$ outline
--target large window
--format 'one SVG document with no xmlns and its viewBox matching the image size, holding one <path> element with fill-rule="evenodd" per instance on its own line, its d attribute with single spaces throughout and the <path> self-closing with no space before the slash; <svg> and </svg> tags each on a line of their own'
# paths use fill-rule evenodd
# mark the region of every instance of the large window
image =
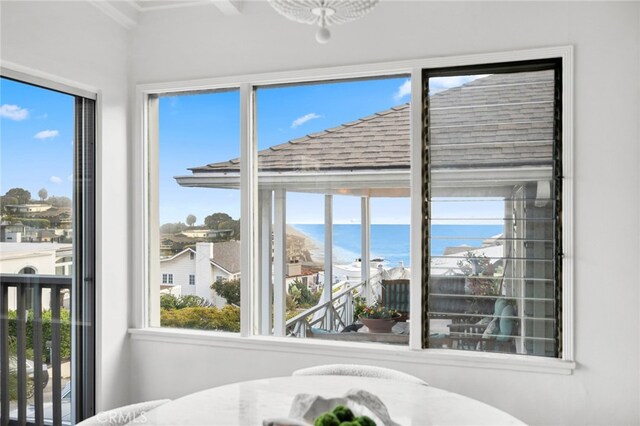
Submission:
<svg viewBox="0 0 640 426">
<path fill-rule="evenodd" d="M 564 201 L 562 131 L 562 59 L 554 59 L 435 69 L 422 64 L 398 74 L 398 68 L 386 75 L 324 80 L 299 78 L 289 84 L 281 79 L 230 84 L 224 91 L 189 93 L 149 92 L 150 226 L 150 277 L 162 277 L 160 267 L 175 274 L 174 283 L 151 281 L 151 325 L 191 327 L 199 321 L 177 312 L 185 295 L 201 296 L 188 299 L 197 305 L 217 305 L 216 309 L 237 309 L 233 324 L 244 335 L 267 335 L 409 346 L 416 348 L 563 357 L 562 304 Z M 201 295 L 198 271 L 180 278 L 185 267 L 206 263 L 209 272 Z M 189 119 L 182 122 L 176 118 L 189 105 Z M 206 112 L 220 100 L 225 110 Z M 156 321 L 152 311 L 159 303 L 161 314 Z M 411 102 L 411 96 L 420 96 L 422 102 Z M 206 129 L 206 137 L 198 137 L 199 130 Z"/>
<path fill-rule="evenodd" d="M 555 357 L 559 351 L 559 299 L 561 264 L 561 162 L 559 65 L 554 61 L 518 65 L 431 70 L 425 71 L 425 89 L 427 97 L 425 116 L 426 159 L 425 180 L 426 198 L 424 232 L 429 245 L 425 249 L 428 302 L 426 313 L 429 332 L 428 346 L 480 351 L 493 351 Z"/>
<path fill-rule="evenodd" d="M 408 122 L 410 107 L 409 79 L 406 75 L 386 78 L 337 81 L 279 86 L 261 86 L 256 89 L 256 122 L 258 151 L 258 180 L 260 219 L 260 293 L 261 333 L 268 335 L 408 344 L 408 306 L 384 297 L 388 278 L 408 276 L 409 260 L 404 256 L 409 250 L 409 158 Z M 383 322 L 394 327 L 387 333 L 374 332 L 359 318 L 365 316 L 366 308 L 387 312 L 403 310 L 405 317 L 394 319 L 389 312 Z M 403 297 L 408 301 L 410 288 L 406 280 Z"/>
<path fill-rule="evenodd" d="M 149 100 L 151 136 L 157 149 L 150 152 L 151 161 L 157 162 L 157 173 L 152 180 L 158 191 L 150 196 L 150 202 L 158 212 L 149 226 L 151 259 L 149 276 L 161 278 L 151 281 L 150 295 L 151 325 L 158 326 L 236 332 L 240 329 L 240 195 L 237 185 L 239 173 L 231 172 L 233 183 L 227 186 L 200 182 L 182 185 L 180 177 L 190 173 L 192 169 L 225 169 L 224 175 L 235 166 L 232 160 L 240 155 L 239 130 L 239 94 L 237 90 L 222 90 L 157 95 Z"/>
</svg>

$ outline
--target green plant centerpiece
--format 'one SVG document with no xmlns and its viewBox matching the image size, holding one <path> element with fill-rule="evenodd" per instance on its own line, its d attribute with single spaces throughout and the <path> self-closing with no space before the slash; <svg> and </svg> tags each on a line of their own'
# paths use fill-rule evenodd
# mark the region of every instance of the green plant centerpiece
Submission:
<svg viewBox="0 0 640 426">
<path fill-rule="evenodd" d="M 343 405 L 338 405 L 331 411 L 322 414 L 314 420 L 314 426 L 376 426 L 376 423 L 372 419 L 367 416 L 361 416 L 355 417 L 351 409 Z"/>
<path fill-rule="evenodd" d="M 368 328 L 371 333 L 390 333 L 392 328 L 395 324 L 400 315 L 396 310 L 386 307 L 378 300 L 373 304 L 368 306 L 360 307 L 358 319 Z"/>
</svg>

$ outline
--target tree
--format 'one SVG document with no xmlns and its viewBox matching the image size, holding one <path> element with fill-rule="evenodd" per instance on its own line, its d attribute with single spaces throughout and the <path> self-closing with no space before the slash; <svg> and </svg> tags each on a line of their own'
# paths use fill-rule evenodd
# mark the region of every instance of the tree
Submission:
<svg viewBox="0 0 640 426">
<path fill-rule="evenodd" d="M 8 205 L 13 205 L 18 204 L 18 199 L 14 197 L 5 195 L 0 197 L 0 203 L 3 208 Z"/>
<path fill-rule="evenodd" d="M 299 307 L 304 308 L 314 306 L 318 303 L 321 294 L 320 292 L 312 293 L 304 283 L 297 278 L 289 287 L 289 292 L 293 299 Z"/>
<path fill-rule="evenodd" d="M 6 192 L 5 196 L 15 197 L 18 200 L 18 204 L 27 204 L 31 199 L 31 193 L 28 191 L 22 188 L 13 188 Z"/>
<path fill-rule="evenodd" d="M 233 280 L 218 280 L 211 285 L 211 289 L 215 290 L 217 294 L 226 299 L 228 304 L 239 306 L 240 302 L 240 279 L 235 279 Z"/>
<path fill-rule="evenodd" d="M 232 217 L 225 213 L 218 212 L 208 216 L 204 218 L 204 223 L 207 228 L 217 230 L 220 223 L 227 221 L 233 221 Z"/>
<path fill-rule="evenodd" d="M 38 191 L 38 195 L 41 200 L 41 201 L 45 202 L 43 201 L 48 197 L 48 193 L 46 189 L 45 188 L 42 188 Z"/>
<path fill-rule="evenodd" d="M 180 222 L 176 223 L 167 223 L 163 224 L 160 228 L 160 233 L 163 234 L 174 234 L 179 233 L 186 229 L 187 227 L 184 223 Z"/>
<path fill-rule="evenodd" d="M 197 219 L 195 215 L 191 214 L 189 214 L 186 219 L 186 221 L 187 225 L 192 226 L 194 225 Z"/>
<path fill-rule="evenodd" d="M 47 199 L 48 203 L 55 207 L 71 207 L 72 202 L 71 199 L 65 196 L 55 197 L 57 196 L 52 196 Z"/>
</svg>

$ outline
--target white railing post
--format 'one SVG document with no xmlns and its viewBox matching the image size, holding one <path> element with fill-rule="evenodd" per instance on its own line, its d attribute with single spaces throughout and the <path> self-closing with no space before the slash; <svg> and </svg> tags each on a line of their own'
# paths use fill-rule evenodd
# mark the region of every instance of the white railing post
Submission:
<svg viewBox="0 0 640 426">
<path fill-rule="evenodd" d="M 262 335 L 270 335 L 272 331 L 272 298 L 273 294 L 272 277 L 272 190 L 259 190 L 259 197 L 260 231 L 259 235 L 260 253 L 259 259 L 260 263 L 260 331 Z"/>
<path fill-rule="evenodd" d="M 331 308 L 333 301 L 333 296 L 332 292 L 333 286 L 332 247 L 333 243 L 332 233 L 333 217 L 333 199 L 331 194 L 325 194 L 324 250 L 324 281 L 323 302 L 327 302 L 327 308 L 325 314 L 325 328 L 331 331 L 333 330 L 333 312 Z"/>
<path fill-rule="evenodd" d="M 286 271 L 287 267 L 286 250 L 286 190 L 278 189 L 275 190 L 274 211 L 274 310 L 274 336 L 285 336 L 286 308 Z"/>
<path fill-rule="evenodd" d="M 370 242 L 371 238 L 370 233 L 371 228 L 370 211 L 370 200 L 368 196 L 363 196 L 361 199 L 361 280 L 365 282 L 365 295 L 367 304 L 371 304 L 375 302 L 370 280 Z"/>
<path fill-rule="evenodd" d="M 351 325 L 354 321 L 354 314 L 353 291 L 351 290 L 346 293 L 346 302 L 344 310 L 344 315 L 343 322 L 347 325 Z"/>
</svg>

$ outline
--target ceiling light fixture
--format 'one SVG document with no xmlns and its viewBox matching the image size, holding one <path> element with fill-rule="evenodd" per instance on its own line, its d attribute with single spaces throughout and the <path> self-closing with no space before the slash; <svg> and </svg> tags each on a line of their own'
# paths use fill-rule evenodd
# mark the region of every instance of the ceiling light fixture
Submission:
<svg viewBox="0 0 640 426">
<path fill-rule="evenodd" d="M 320 27 L 316 33 L 316 40 L 320 43 L 327 43 L 331 35 L 328 27 L 335 24 L 341 24 L 355 20 L 366 14 L 377 4 L 378 0 L 269 0 L 272 7 L 279 13 L 289 19 L 297 22 L 315 25 L 316 24 Z"/>
</svg>

